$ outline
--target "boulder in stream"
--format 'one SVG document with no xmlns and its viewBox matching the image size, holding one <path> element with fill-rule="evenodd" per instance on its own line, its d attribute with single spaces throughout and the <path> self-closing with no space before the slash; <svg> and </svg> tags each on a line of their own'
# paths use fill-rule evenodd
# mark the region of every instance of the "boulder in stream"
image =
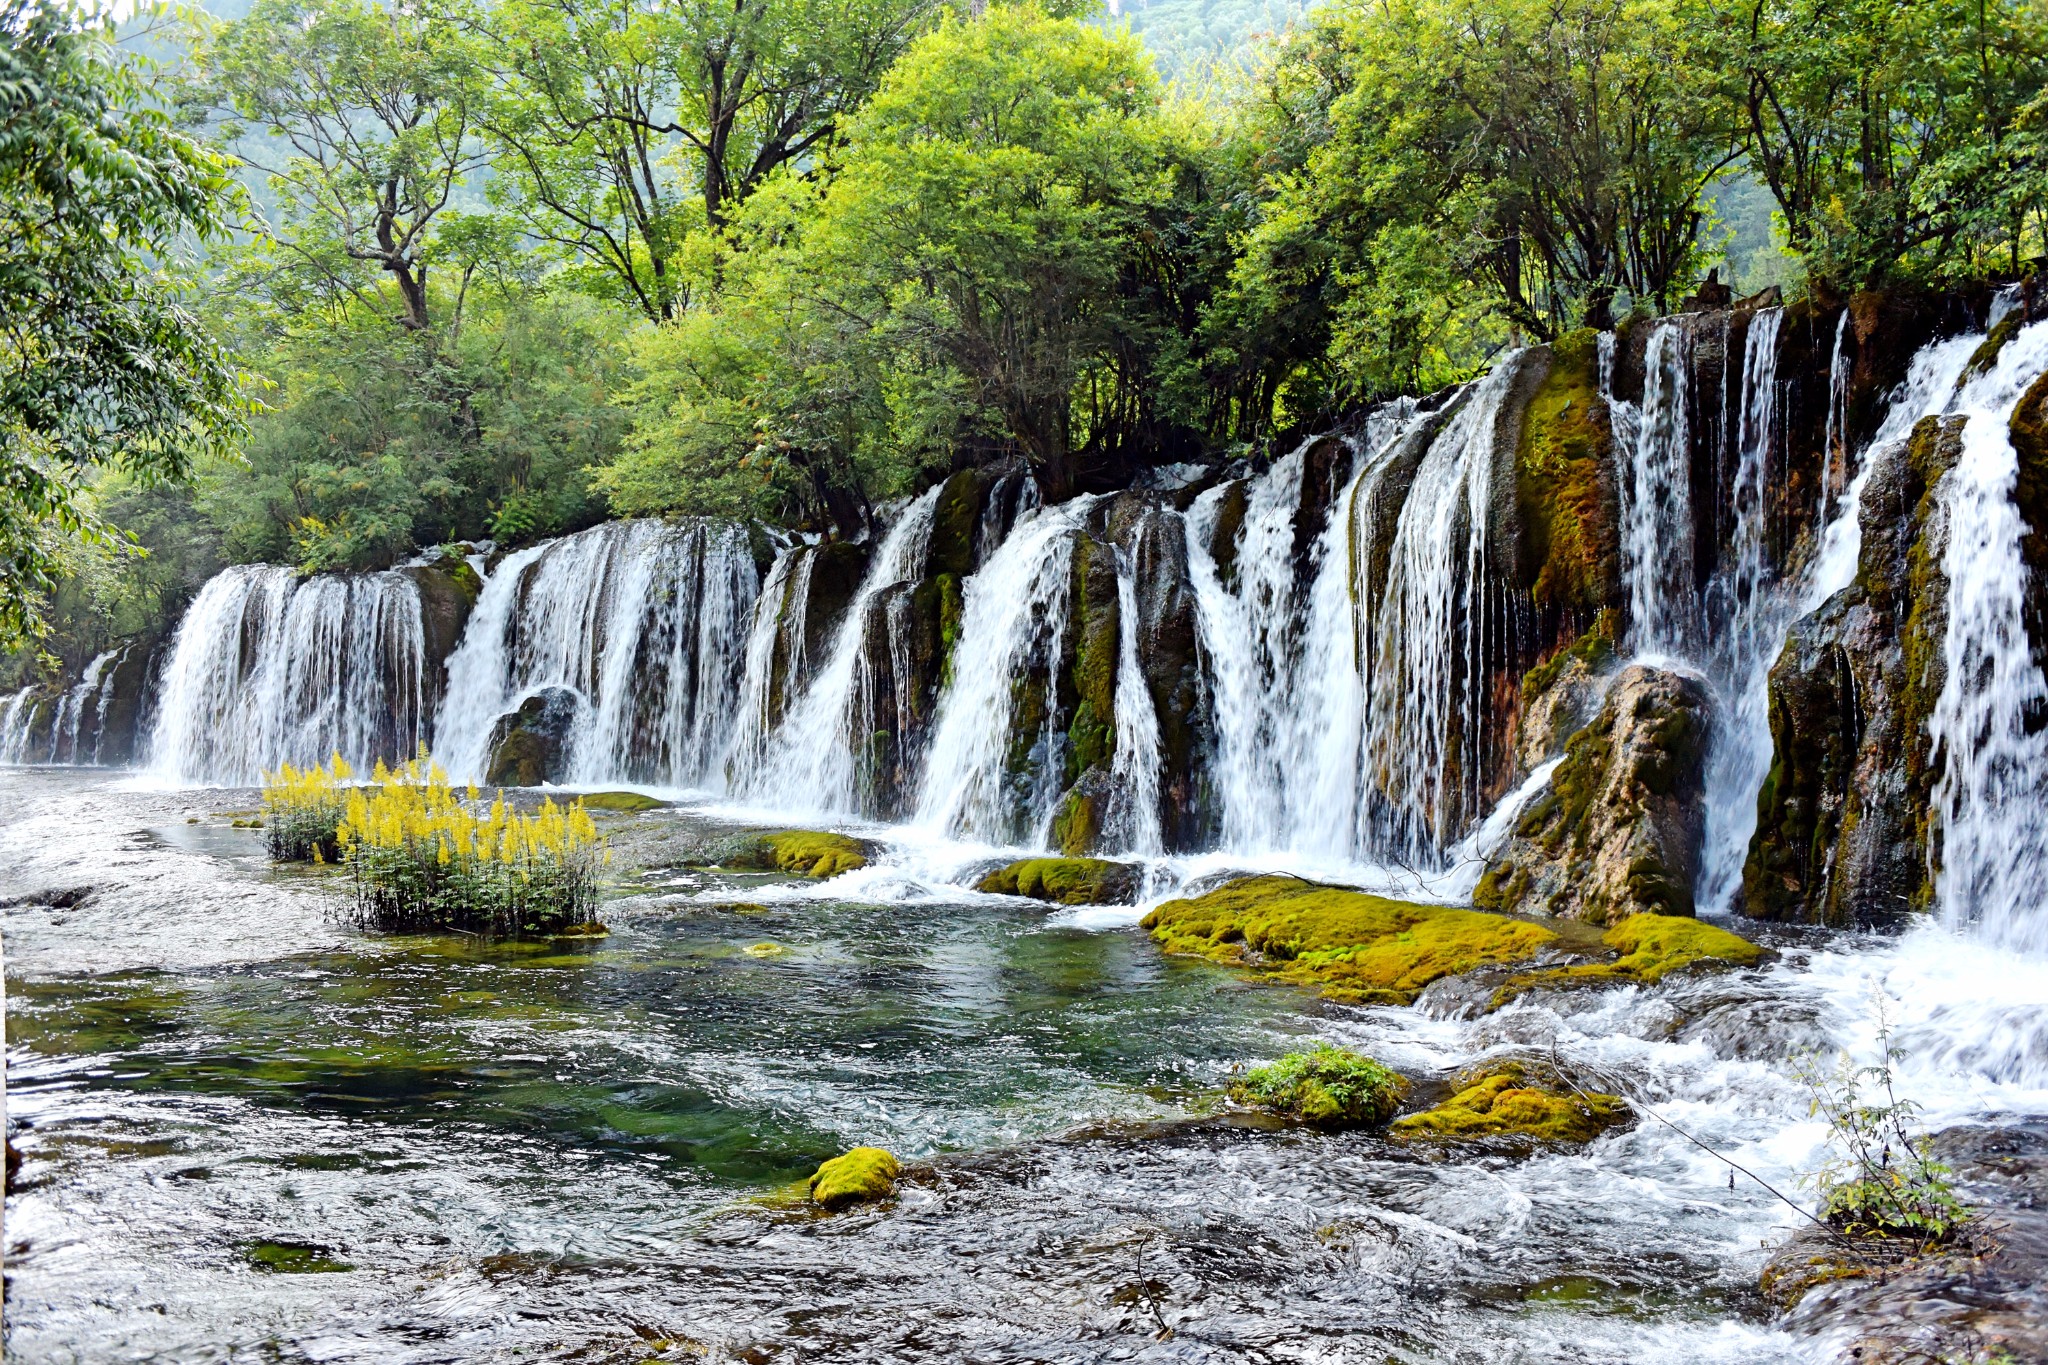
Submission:
<svg viewBox="0 0 2048 1365">
<path fill-rule="evenodd" d="M 1504 912 L 1537 913 L 1607 925 L 1640 912 L 1690 915 L 1692 888 L 1704 822 L 1704 762 L 1710 705 L 1704 685 L 1687 675 L 1634 664 L 1617 675 L 1595 720 L 1572 736 L 1548 791 L 1532 802 L 1501 851 L 1493 857 L 1474 894 L 1475 905 Z"/>
<path fill-rule="evenodd" d="M 822 1163 L 808 1183 L 810 1200 L 831 1211 L 859 1203 L 880 1201 L 893 1195 L 901 1166 L 892 1153 L 880 1148 L 861 1146 Z"/>
<path fill-rule="evenodd" d="M 572 690 L 550 686 L 526 698 L 517 709 L 498 718 L 490 738 L 486 781 L 493 786 L 534 786 L 563 780 L 567 772 L 568 742 L 580 709 L 580 700 Z"/>
<path fill-rule="evenodd" d="M 1020 896 L 1062 905 L 1127 905 L 1137 901 L 1141 869 L 1135 864 L 1085 857 L 1049 857 L 1018 860 L 991 872 L 980 880 L 976 889 L 988 893 Z"/>
</svg>

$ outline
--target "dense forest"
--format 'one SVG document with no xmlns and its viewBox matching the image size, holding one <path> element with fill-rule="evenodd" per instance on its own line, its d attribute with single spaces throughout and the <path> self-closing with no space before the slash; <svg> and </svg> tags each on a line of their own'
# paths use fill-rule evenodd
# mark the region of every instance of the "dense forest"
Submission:
<svg viewBox="0 0 2048 1365">
<path fill-rule="evenodd" d="M 31 0 L 5 0 L 0 103 L 4 222 L 6 586 L 0 628 L 76 656 L 166 617 L 222 563 L 264 560 L 320 569 L 377 568 L 438 542 L 525 542 L 624 514 L 721 512 L 847 537 L 872 524 L 876 509 L 966 465 L 1025 456 L 1050 497 L 1121 484 L 1146 465 L 1267 455 L 1292 433 L 1369 402 L 1467 379 L 1505 345 L 1679 307 L 1698 291 L 1777 280 L 1820 296 L 2025 275 L 2048 250 L 2048 19 L 2028 0 L 1832 4 L 1803 0 L 1332 0 L 1303 14 L 1250 6 L 1098 12 L 1077 1 L 960 9 L 923 0 L 668 6 L 641 0 L 433 0 L 389 11 L 363 0 L 262 0 L 233 20 L 180 11 L 128 19 Z"/>
</svg>

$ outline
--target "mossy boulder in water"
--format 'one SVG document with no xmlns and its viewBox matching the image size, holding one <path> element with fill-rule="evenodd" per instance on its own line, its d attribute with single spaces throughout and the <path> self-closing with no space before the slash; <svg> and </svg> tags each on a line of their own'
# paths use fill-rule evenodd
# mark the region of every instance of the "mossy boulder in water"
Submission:
<svg viewBox="0 0 2048 1365">
<path fill-rule="evenodd" d="M 1672 672 L 1634 664 L 1617 675 L 1596 718 L 1571 738 L 1550 787 L 1522 816 L 1513 835 L 1490 864 L 1474 895 L 1475 904 L 1497 910 L 1545 914 L 1607 924 L 1641 911 L 1690 914 L 1692 887 L 1704 822 L 1704 762 L 1709 714 L 1708 693 L 1697 680 Z"/>
<path fill-rule="evenodd" d="M 715 860 L 720 866 L 742 870 L 778 871 L 825 879 L 867 866 L 872 850 L 865 842 L 840 833 L 797 830 L 786 830 L 739 837 L 717 850 Z"/>
<path fill-rule="evenodd" d="M 807 1185 L 811 1200 L 829 1210 L 836 1210 L 857 1203 L 881 1201 L 893 1195 L 901 1169 L 897 1159 L 885 1149 L 862 1145 L 821 1164 Z"/>
<path fill-rule="evenodd" d="M 1021 896 L 1063 905 L 1131 904 L 1136 901 L 1141 873 L 1137 865 L 1093 858 L 1049 858 L 1020 859 L 984 876 L 975 888 L 981 892 Z"/>
<path fill-rule="evenodd" d="M 1492 1003 L 1496 1008 L 1533 989 L 1655 984 L 1674 972 L 1697 966 L 1725 967 L 1754 965 L 1765 958 L 1766 950 L 1736 934 L 1690 917 L 1644 913 L 1627 917 L 1607 930 L 1602 939 L 1605 946 L 1619 955 L 1614 961 L 1575 964 L 1513 975 L 1497 992 Z"/>
<path fill-rule="evenodd" d="M 587 810 L 621 813 L 638 813 L 665 808 L 669 803 L 640 793 L 625 791 L 612 791 L 587 794 L 577 798 Z"/>
<path fill-rule="evenodd" d="M 568 743 L 581 705 L 574 691 L 552 686 L 527 697 L 516 710 L 500 717 L 493 727 L 489 748 L 490 758 L 485 781 L 492 786 L 532 786 L 561 781 L 567 772 Z"/>
<path fill-rule="evenodd" d="M 1382 1125 L 1395 1114 L 1407 1083 L 1396 1073 L 1375 1060 L 1351 1050 L 1320 1043 L 1309 1051 L 1289 1054 L 1270 1064 L 1254 1068 L 1229 1086 L 1231 1099 L 1311 1124 L 1327 1127 L 1358 1127 Z"/>
<path fill-rule="evenodd" d="M 1509 1137 L 1560 1143 L 1582 1144 L 1629 1120 L 1632 1112 L 1621 1098 L 1573 1087 L 1549 1069 L 1516 1061 L 1469 1072 L 1454 1082 L 1455 1093 L 1434 1108 L 1400 1118 L 1390 1126 L 1390 1134 L 1406 1138 L 1469 1139 Z"/>
<path fill-rule="evenodd" d="M 1364 1004 L 1410 1004 L 1431 981 L 1481 968 L 1523 962 L 1557 940 L 1556 932 L 1525 920 L 1459 908 L 1407 902 L 1282 876 L 1259 876 L 1235 881 L 1197 897 L 1166 902 L 1149 913 L 1141 923 L 1168 952 L 1198 955 L 1221 962 L 1258 968 L 1283 981 L 1316 988 L 1335 1001 Z"/>
</svg>

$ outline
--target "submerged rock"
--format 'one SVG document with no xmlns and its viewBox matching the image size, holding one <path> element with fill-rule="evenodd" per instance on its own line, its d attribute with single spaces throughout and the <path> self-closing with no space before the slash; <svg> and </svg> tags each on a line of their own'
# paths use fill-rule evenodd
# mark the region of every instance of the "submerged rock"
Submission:
<svg viewBox="0 0 2048 1365">
<path fill-rule="evenodd" d="M 1165 950 L 1265 970 L 1278 979 L 1319 989 L 1326 997 L 1346 1004 L 1409 1004 L 1433 981 L 1484 967 L 1521 963 L 1559 940 L 1555 931 L 1525 920 L 1448 906 L 1412 903 L 1282 876 L 1261 876 L 1234 881 L 1198 897 L 1165 902 L 1141 921 Z"/>
<path fill-rule="evenodd" d="M 669 803 L 640 793 L 625 791 L 612 791 L 587 794 L 576 798 L 587 810 L 626 813 L 638 813 L 667 807 Z"/>
<path fill-rule="evenodd" d="M 532 786 L 562 781 L 567 771 L 567 746 L 581 706 L 579 697 L 567 688 L 548 687 L 525 699 L 517 710 L 500 717 L 494 726 L 489 745 L 490 760 L 486 772 L 486 783 L 495 786 Z"/>
<path fill-rule="evenodd" d="M 1688 914 L 1704 820 L 1703 791 L 1709 700 L 1704 685 L 1685 675 L 1635 664 L 1618 674 L 1596 718 L 1571 738 L 1548 791 L 1533 802 L 1480 881 L 1473 900 L 1484 908 L 1611 923 L 1638 912 Z"/>
<path fill-rule="evenodd" d="M 861 840 L 833 832 L 789 830 L 739 837 L 719 849 L 714 859 L 718 865 L 739 870 L 779 871 L 823 879 L 867 866 L 873 848 Z"/>
<path fill-rule="evenodd" d="M 1291 1053 L 1268 1065 L 1255 1067 L 1229 1086 L 1232 1100 L 1318 1126 L 1338 1128 L 1379 1126 L 1392 1117 L 1408 1087 L 1402 1077 L 1375 1060 L 1351 1050 L 1320 1042 L 1310 1051 Z"/>
<path fill-rule="evenodd" d="M 893 1196 L 900 1171 L 898 1160 L 885 1149 L 862 1145 L 821 1164 L 807 1184 L 811 1200 L 829 1210 L 836 1210 L 857 1203 L 879 1201 Z"/>
<path fill-rule="evenodd" d="M 1389 1129 L 1393 1135 L 1411 1138 L 1467 1139 L 1493 1137 L 1520 1137 L 1560 1143 L 1586 1143 L 1611 1128 L 1627 1123 L 1632 1111 L 1621 1098 L 1576 1087 L 1552 1069 L 1523 1062 L 1510 1062 L 1470 1071 L 1453 1082 L 1455 1093 L 1434 1108 L 1397 1119 Z"/>
<path fill-rule="evenodd" d="M 1138 894 L 1141 870 L 1137 865 L 1094 858 L 1049 858 L 1019 859 L 981 878 L 976 889 L 982 892 L 1021 896 L 1063 905 L 1134 904 Z"/>
</svg>

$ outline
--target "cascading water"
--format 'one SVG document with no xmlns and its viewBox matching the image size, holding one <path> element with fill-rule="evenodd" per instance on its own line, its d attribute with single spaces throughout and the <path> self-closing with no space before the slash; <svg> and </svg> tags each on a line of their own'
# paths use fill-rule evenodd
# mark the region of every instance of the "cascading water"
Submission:
<svg viewBox="0 0 2048 1365">
<path fill-rule="evenodd" d="M 1118 817 L 1112 834 L 1124 851 L 1140 855 L 1155 855 L 1162 851 L 1160 826 L 1161 776 L 1161 738 L 1157 711 L 1141 663 L 1139 637 L 1142 623 L 1139 616 L 1134 556 L 1119 546 L 1118 552 L 1119 653 L 1114 702 L 1115 747 L 1112 770 L 1119 794 Z"/>
<path fill-rule="evenodd" d="M 803 677 L 804 632 L 800 626 L 806 614 L 810 582 L 815 558 L 804 545 L 779 554 L 756 602 L 754 617 L 746 642 L 735 734 L 727 762 L 728 786 L 742 787 L 747 776 L 759 771 L 766 758 L 768 740 L 782 716 L 782 699 L 775 686 L 778 651 L 790 680 Z"/>
<path fill-rule="evenodd" d="M 939 702 L 916 810 L 916 823 L 940 833 L 990 842 L 1043 841 L 1053 819 L 1063 766 L 1063 736 L 1053 728 L 1051 706 L 1039 731 L 1020 738 L 1030 755 L 1013 774 L 1010 763 L 1020 688 L 1053 687 L 1068 632 L 1075 544 L 1098 497 L 1087 496 L 1024 514 L 1010 535 L 964 586 L 962 624 L 952 663 L 952 683 Z"/>
<path fill-rule="evenodd" d="M 1990 368 L 1966 381 L 1949 410 L 1966 419 L 1959 460 L 1937 489 L 1949 524 L 1944 566 L 1949 582 L 1944 685 L 1928 724 L 1941 777 L 1934 797 L 1943 821 L 1936 893 L 1946 919 L 1954 926 L 1973 925 L 1986 939 L 2036 955 L 2048 952 L 2048 912 L 2041 899 L 2048 872 L 2048 688 L 2028 635 L 2026 621 L 2027 569 L 2020 551 L 2026 527 L 2012 496 L 2019 469 L 2008 427 L 2019 396 L 2048 368 L 2048 323 L 2036 322 L 2009 340 Z"/>
<path fill-rule="evenodd" d="M 1726 562 L 1710 581 L 1703 606 L 1707 628 L 1708 673 L 1719 693 L 1719 707 L 1705 775 L 1706 819 L 1696 900 L 1703 907 L 1720 910 L 1732 902 L 1755 823 L 1755 793 L 1768 772 L 1772 751 L 1767 710 L 1768 671 L 1784 641 L 1793 599 L 1780 589 L 1767 535 L 1773 448 L 1777 436 L 1778 358 L 1784 311 L 1774 308 L 1759 312 L 1750 320 L 1744 348 L 1733 496 L 1735 518 Z"/>
<path fill-rule="evenodd" d="M 4 713 L 0 713 L 0 763 L 19 764 L 31 761 L 28 752 L 37 689 L 33 685 L 22 687 L 8 699 Z"/>
<path fill-rule="evenodd" d="M 104 711 L 105 697 L 103 679 L 108 667 L 122 651 L 115 649 L 99 653 L 87 665 L 78 684 L 67 690 L 62 699 L 52 729 L 48 762 L 91 763 L 90 751 L 80 744 L 86 716 L 89 710 L 93 717 L 93 751 L 97 750 L 97 734 Z"/>
<path fill-rule="evenodd" d="M 460 645 L 448 659 L 448 692 L 435 732 L 434 754 L 458 781 L 486 778 L 491 738 L 501 716 L 546 688 L 564 688 L 578 699 L 577 721 L 567 745 L 566 776 L 571 782 L 642 781 L 675 786 L 718 785 L 734 731 L 744 651 L 760 580 L 742 527 L 718 521 L 645 519 L 613 523 L 510 555 L 488 578 Z"/>
<path fill-rule="evenodd" d="M 830 814 L 858 814 L 862 809 L 859 748 L 875 728 L 876 686 L 865 646 L 871 615 L 886 592 L 915 578 L 925 561 L 941 485 L 926 492 L 906 508 L 887 532 L 834 633 L 832 647 L 801 696 L 788 709 L 780 726 L 767 736 L 759 766 L 738 778 L 737 786 L 757 799 L 788 808 Z M 749 673 L 748 695 L 759 695 L 764 687 Z M 759 660 L 765 666 L 768 657 L 764 648 Z"/>
<path fill-rule="evenodd" d="M 1627 461 L 1621 473 L 1623 565 L 1630 592 L 1630 640 L 1637 655 L 1685 655 L 1693 640 L 1697 605 L 1693 582 L 1694 521 L 1690 480 L 1692 339 L 1689 324 L 1682 317 L 1655 323 L 1645 348 L 1643 398 L 1639 407 L 1615 397 L 1612 389 L 1613 341 L 1604 339 L 1601 352 L 1601 389 L 1615 418 L 1616 448 Z"/>
<path fill-rule="evenodd" d="M 205 585 L 179 625 L 163 675 L 149 763 L 157 775 L 186 784 L 247 785 L 284 763 L 316 765 L 335 752 L 359 767 L 413 753 L 428 736 L 420 600 L 414 580 L 399 572 L 302 577 L 289 567 L 246 565 L 225 569 Z"/>
</svg>

